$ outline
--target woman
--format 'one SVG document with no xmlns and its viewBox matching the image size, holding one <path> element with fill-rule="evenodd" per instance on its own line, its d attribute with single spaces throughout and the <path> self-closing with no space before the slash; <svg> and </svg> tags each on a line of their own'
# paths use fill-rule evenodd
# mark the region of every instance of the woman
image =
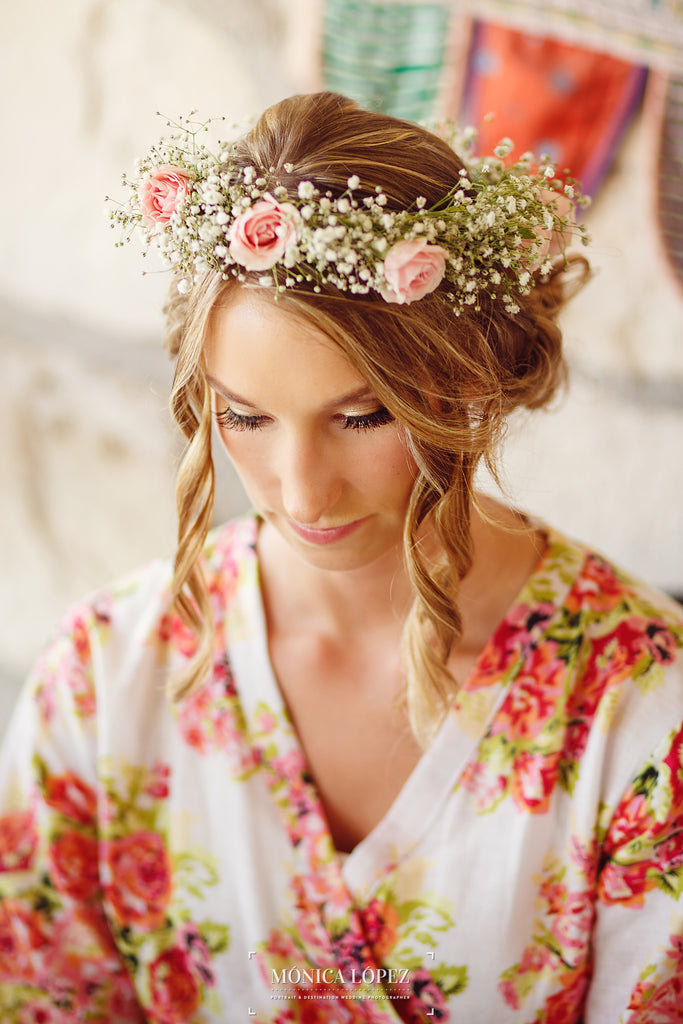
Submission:
<svg viewBox="0 0 683 1024">
<path fill-rule="evenodd" d="M 0 848 L 0 1004 L 6 1021 L 307 1022 L 469 1020 L 483 1022 L 675 1021 L 683 1004 L 683 705 L 681 608 L 543 524 L 474 493 L 474 473 L 482 460 L 491 465 L 508 414 L 548 403 L 565 372 L 555 313 L 586 270 L 584 261 L 547 254 L 567 241 L 573 186 L 556 182 L 550 167 L 463 164 L 446 143 L 416 126 L 364 111 L 338 95 L 320 94 L 289 99 L 268 110 L 245 138 L 214 156 L 187 123 L 144 162 L 119 222 L 146 230 L 177 272 L 169 307 L 169 347 L 177 362 L 171 407 L 188 441 L 178 483 L 179 541 L 174 567 L 158 562 L 74 610 L 41 659 L 17 713 L 5 756 Z M 256 514 L 208 533 L 213 504 L 212 421 L 255 506 Z"/>
</svg>

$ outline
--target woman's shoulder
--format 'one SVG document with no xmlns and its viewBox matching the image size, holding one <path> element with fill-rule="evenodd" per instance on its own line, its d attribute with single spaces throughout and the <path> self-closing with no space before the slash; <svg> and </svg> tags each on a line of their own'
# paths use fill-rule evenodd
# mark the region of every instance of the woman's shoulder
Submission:
<svg viewBox="0 0 683 1024">
<path fill-rule="evenodd" d="M 153 658 L 156 665 L 165 664 L 169 669 L 180 658 L 192 657 L 195 639 L 173 607 L 173 558 L 167 557 L 153 560 L 90 594 L 67 610 L 39 657 L 34 672 L 40 676 L 70 671 L 68 666 L 78 665 L 80 673 L 91 673 L 108 665 L 124 665 L 129 673 L 132 665 Z M 202 565 L 217 620 L 224 616 L 232 598 L 255 558 L 256 521 L 252 516 L 228 522 L 210 531 L 204 547 Z"/>
<path fill-rule="evenodd" d="M 635 626 L 638 621 L 648 625 L 656 620 L 667 623 L 683 643 L 683 607 L 673 596 L 650 584 L 593 547 L 569 537 L 553 527 L 543 526 L 548 541 L 546 551 L 538 569 L 529 582 L 531 590 L 539 600 L 549 599 L 563 611 L 581 622 L 582 627 L 589 631 L 629 620 Z"/>
</svg>

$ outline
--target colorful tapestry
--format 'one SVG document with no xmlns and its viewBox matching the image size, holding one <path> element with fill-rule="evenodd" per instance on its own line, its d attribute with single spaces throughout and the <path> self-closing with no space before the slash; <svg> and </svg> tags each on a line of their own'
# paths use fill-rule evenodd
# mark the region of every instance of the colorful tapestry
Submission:
<svg viewBox="0 0 683 1024">
<path fill-rule="evenodd" d="M 322 64 L 325 87 L 351 97 L 366 107 L 411 120 L 421 120 L 433 116 L 437 95 L 444 66 L 449 12 L 439 3 L 388 4 L 361 0 L 327 0 L 323 18 Z"/>
<path fill-rule="evenodd" d="M 587 194 L 593 194 L 609 166 L 623 131 L 641 97 L 646 75 L 645 69 L 602 53 L 523 33 L 498 25 L 477 23 L 474 30 L 460 115 L 465 123 L 476 125 L 479 131 L 479 151 L 490 153 L 504 135 L 514 139 L 516 157 L 528 150 L 539 154 L 547 153 L 560 170 L 567 168 L 581 181 Z"/>
</svg>

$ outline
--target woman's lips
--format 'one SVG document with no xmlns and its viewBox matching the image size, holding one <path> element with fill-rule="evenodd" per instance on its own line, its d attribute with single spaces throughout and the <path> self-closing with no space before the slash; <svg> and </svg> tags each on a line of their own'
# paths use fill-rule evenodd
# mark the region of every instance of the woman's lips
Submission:
<svg viewBox="0 0 683 1024">
<path fill-rule="evenodd" d="M 289 523 L 293 531 L 304 540 L 317 545 L 326 545 L 334 543 L 348 536 L 365 522 L 365 517 L 340 526 L 323 529 L 318 529 L 307 527 L 290 520 Z"/>
</svg>

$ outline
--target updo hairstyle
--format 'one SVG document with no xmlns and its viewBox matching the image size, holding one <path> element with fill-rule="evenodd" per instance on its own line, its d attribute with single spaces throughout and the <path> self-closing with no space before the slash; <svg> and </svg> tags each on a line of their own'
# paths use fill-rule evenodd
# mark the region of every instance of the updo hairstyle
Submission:
<svg viewBox="0 0 683 1024">
<path fill-rule="evenodd" d="M 211 450 L 211 398 L 204 371 L 203 346 L 211 313 L 217 303 L 227 305 L 242 287 L 253 287 L 328 336 L 340 349 L 405 431 L 406 443 L 418 466 L 405 525 L 405 563 L 416 594 L 403 631 L 407 705 L 413 731 L 425 745 L 452 701 L 457 685 L 445 665 L 462 632 L 457 590 L 472 561 L 471 517 L 474 473 L 482 460 L 496 476 L 496 455 L 508 415 L 519 408 L 536 409 L 548 404 L 565 377 L 560 331 L 554 319 L 565 299 L 576 290 L 588 272 L 585 259 L 576 257 L 563 261 L 526 296 L 516 297 L 521 311 L 511 316 L 500 301 L 481 296 L 481 310 L 468 305 L 457 317 L 443 293 L 453 286 L 442 282 L 437 291 L 408 305 L 388 304 L 376 292 L 356 297 L 326 284 L 316 293 L 312 284 L 279 291 L 258 285 L 259 273 L 245 274 L 245 283 L 210 273 L 185 296 L 173 287 L 168 305 L 167 349 L 177 361 L 171 400 L 172 412 L 188 443 L 178 474 L 177 497 L 179 524 L 173 595 L 178 613 L 198 638 L 197 653 L 184 675 L 174 681 L 173 696 L 181 699 L 205 681 L 213 659 L 213 622 L 210 599 L 201 569 L 201 552 L 213 514 L 214 472 Z M 447 143 L 418 125 L 362 109 L 350 100 L 331 92 L 291 97 L 267 109 L 249 133 L 238 142 L 237 162 L 284 184 L 295 196 L 298 183 L 308 179 L 321 191 L 341 195 L 351 174 L 360 177 L 360 195 L 384 191 L 389 209 L 406 209 L 421 195 L 434 205 L 452 188 L 463 165 Z M 438 542 L 439 556 L 427 555 L 421 542 L 427 519 Z"/>
</svg>

